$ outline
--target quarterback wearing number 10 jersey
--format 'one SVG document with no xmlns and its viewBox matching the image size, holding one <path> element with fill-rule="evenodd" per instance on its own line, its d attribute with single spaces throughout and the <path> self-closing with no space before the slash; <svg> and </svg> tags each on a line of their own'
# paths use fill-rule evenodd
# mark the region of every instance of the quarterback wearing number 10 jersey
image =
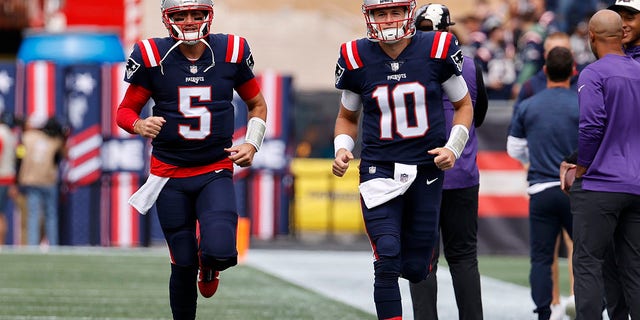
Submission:
<svg viewBox="0 0 640 320">
<path fill-rule="evenodd" d="M 412 15 L 415 1 L 365 0 L 363 7 L 368 24 L 368 37 L 342 44 L 336 68 L 336 88 L 342 90 L 341 106 L 336 120 L 334 144 L 336 155 L 332 169 L 335 175 L 342 176 L 348 167 L 357 134 L 361 132 L 362 148 L 359 170 L 361 205 L 366 231 L 372 246 L 374 257 L 374 298 L 378 319 L 392 320 L 401 319 L 402 309 L 398 278 L 402 277 L 414 283 L 425 280 L 430 271 L 431 260 L 438 237 L 438 225 L 444 170 L 451 168 L 464 149 L 474 110 L 462 75 L 463 56 L 454 35 L 446 32 L 414 32 Z M 444 92 L 452 100 L 455 109 L 450 138 L 447 138 L 447 126 L 443 102 Z"/>
<path fill-rule="evenodd" d="M 362 132 L 362 148 L 361 159 L 366 160 L 401 162 L 407 164 L 422 164 L 433 163 L 433 156 L 428 154 L 428 150 L 446 145 L 446 129 L 442 98 L 443 94 L 442 83 L 455 75 L 461 75 L 463 56 L 456 39 L 452 34 L 445 32 L 416 33 L 407 48 L 396 59 L 392 59 L 382 52 L 378 44 L 367 39 L 361 39 L 345 43 L 341 46 L 340 55 L 336 68 L 336 88 L 350 91 L 360 95 L 363 107 Z"/>
</svg>

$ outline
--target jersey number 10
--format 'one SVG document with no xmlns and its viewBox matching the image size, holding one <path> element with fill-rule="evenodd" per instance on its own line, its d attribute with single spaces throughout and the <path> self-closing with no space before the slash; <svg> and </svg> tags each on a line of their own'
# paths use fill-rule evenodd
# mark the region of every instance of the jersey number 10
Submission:
<svg viewBox="0 0 640 320">
<path fill-rule="evenodd" d="M 393 123 L 394 119 L 397 133 L 404 138 L 413 138 L 425 135 L 429 127 L 429 125 L 426 102 L 426 88 L 418 82 L 411 82 L 409 83 L 402 83 L 395 86 L 390 90 L 390 86 L 381 86 L 375 89 L 372 95 L 376 100 L 381 113 L 380 122 L 380 140 L 393 139 Z M 408 120 L 407 108 L 405 96 L 412 95 L 415 105 L 413 110 L 416 121 L 415 126 L 410 126 Z"/>
</svg>

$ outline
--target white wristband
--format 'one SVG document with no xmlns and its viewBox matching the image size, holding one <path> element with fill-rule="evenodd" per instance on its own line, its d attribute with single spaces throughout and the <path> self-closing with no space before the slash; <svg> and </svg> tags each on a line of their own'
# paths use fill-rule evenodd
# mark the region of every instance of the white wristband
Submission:
<svg viewBox="0 0 640 320">
<path fill-rule="evenodd" d="M 257 152 L 259 150 L 263 141 L 266 129 L 266 125 L 265 121 L 260 118 L 256 117 L 252 117 L 248 122 L 247 126 L 247 130 L 245 138 L 245 143 L 249 143 L 255 147 Z"/>
<path fill-rule="evenodd" d="M 463 151 L 469 137 L 469 132 L 467 128 L 463 125 L 458 124 L 452 127 L 448 141 L 444 147 L 452 151 L 457 159 L 460 157 Z"/>
<path fill-rule="evenodd" d="M 349 152 L 353 151 L 355 144 L 354 140 L 349 135 L 345 134 L 340 134 L 334 138 L 334 155 L 337 155 L 338 150 L 342 149 L 343 148 L 349 151 Z"/>
</svg>

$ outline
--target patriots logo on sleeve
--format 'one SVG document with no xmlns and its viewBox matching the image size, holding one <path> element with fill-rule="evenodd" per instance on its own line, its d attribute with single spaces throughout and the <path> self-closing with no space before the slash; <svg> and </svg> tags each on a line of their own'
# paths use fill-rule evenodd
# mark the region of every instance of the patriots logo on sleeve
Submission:
<svg viewBox="0 0 640 320">
<path fill-rule="evenodd" d="M 345 70 L 339 63 L 336 63 L 335 76 L 335 83 L 338 84 L 343 75 Z"/>
<path fill-rule="evenodd" d="M 457 52 L 452 55 L 451 54 L 451 58 L 455 64 L 459 72 L 462 72 L 462 70 L 464 59 L 463 54 L 461 50 L 458 50 Z"/>
<path fill-rule="evenodd" d="M 131 58 L 129 58 L 126 65 L 126 71 L 125 71 L 127 79 L 131 79 L 131 78 L 135 72 L 139 69 L 140 66 L 141 65 Z"/>
<path fill-rule="evenodd" d="M 248 67 L 249 67 L 252 71 L 255 63 L 254 62 L 254 60 L 252 54 L 253 53 L 249 53 L 249 55 L 246 60 L 246 63 Z"/>
</svg>

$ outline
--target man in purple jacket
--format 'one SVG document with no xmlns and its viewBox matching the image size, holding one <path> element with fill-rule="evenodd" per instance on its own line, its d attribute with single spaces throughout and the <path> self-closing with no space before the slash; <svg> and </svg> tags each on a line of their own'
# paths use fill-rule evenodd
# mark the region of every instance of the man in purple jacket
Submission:
<svg viewBox="0 0 640 320">
<path fill-rule="evenodd" d="M 589 21 L 589 39 L 591 47 L 598 60 L 588 66 L 581 72 L 578 83 L 580 112 L 576 180 L 571 188 L 570 198 L 574 222 L 574 254 L 573 259 L 577 318 L 582 320 L 601 319 L 603 282 L 603 261 L 612 240 L 614 244 L 616 261 L 626 300 L 631 302 L 640 300 L 640 231 L 640 152 L 640 145 L 637 141 L 640 136 L 640 110 L 637 106 L 640 102 L 640 64 L 622 51 L 623 28 L 620 16 L 611 10 L 600 10 Z M 632 318 L 640 318 L 640 303 L 629 303 L 629 312 Z"/>
<path fill-rule="evenodd" d="M 474 129 L 482 124 L 488 108 L 488 101 L 481 70 L 476 67 L 473 59 L 465 56 L 462 70 L 462 74 L 469 90 L 474 108 L 474 122 L 469 131 L 469 139 L 463 152 L 453 168 L 445 172 L 440 214 L 440 230 L 445 254 L 451 274 L 460 319 L 483 319 L 481 292 L 477 256 L 477 230 L 478 208 L 479 174 L 476 159 L 478 143 Z M 427 279 L 418 283 L 410 283 L 410 291 L 412 296 L 414 316 L 416 320 L 437 320 L 437 279 L 436 274 L 439 251 L 438 244 L 432 264 L 433 270 Z M 454 24 L 450 19 L 450 13 L 446 6 L 439 4 L 428 4 L 417 9 L 415 25 L 419 31 L 449 31 L 449 26 Z M 443 102 L 447 124 L 447 133 L 452 126 L 453 114 L 453 106 L 445 95 Z"/>
</svg>

